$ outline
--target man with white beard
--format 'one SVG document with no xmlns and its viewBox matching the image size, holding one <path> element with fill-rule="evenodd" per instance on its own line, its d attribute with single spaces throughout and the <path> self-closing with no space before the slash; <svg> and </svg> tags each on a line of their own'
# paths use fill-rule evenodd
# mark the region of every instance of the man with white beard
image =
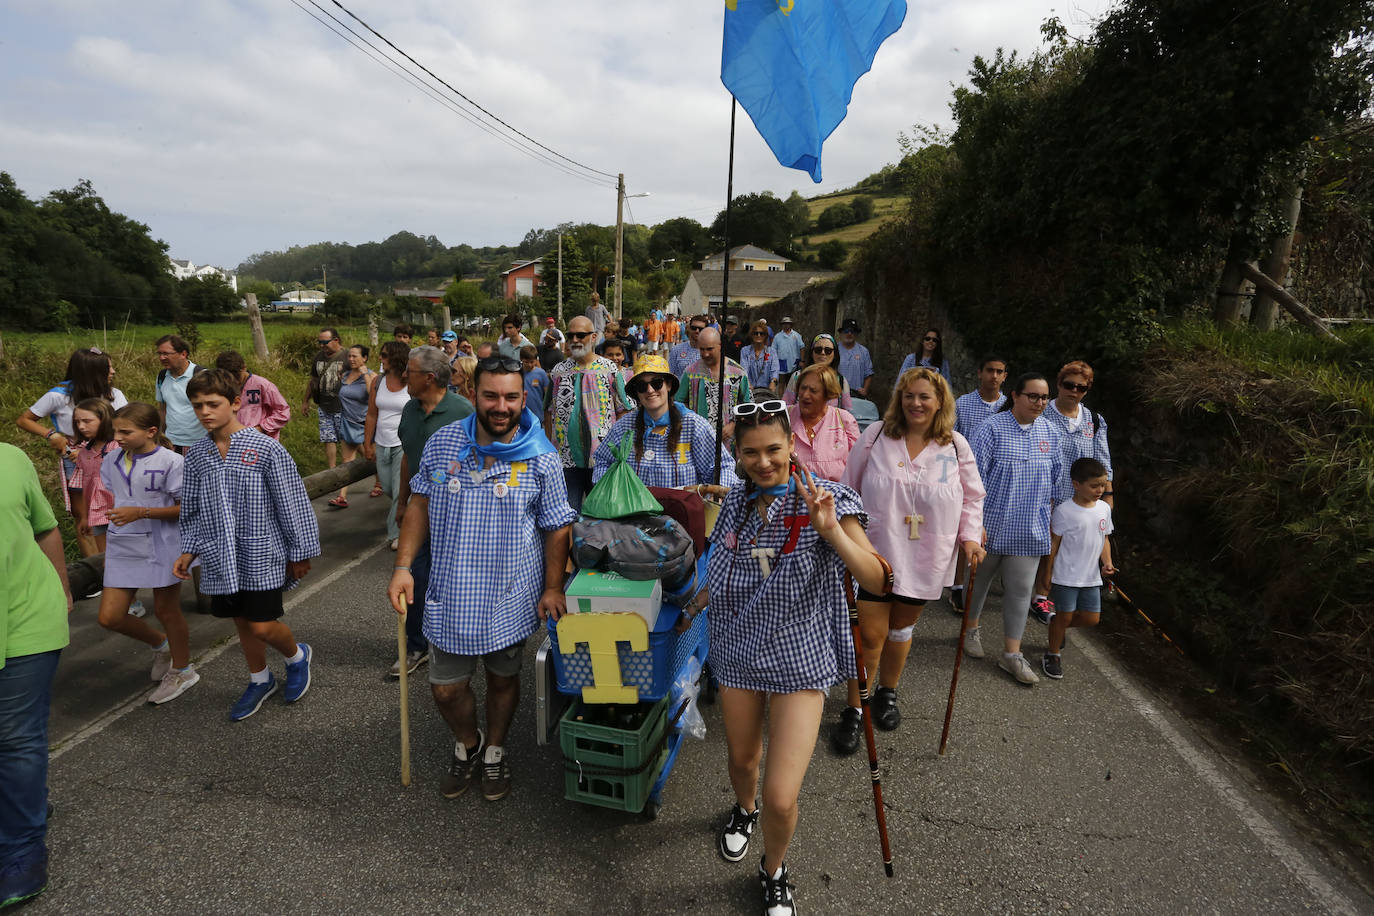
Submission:
<svg viewBox="0 0 1374 916">
<path fill-rule="evenodd" d="M 569 322 L 567 334 L 569 357 L 555 366 L 551 373 L 551 393 L 545 413 L 545 430 L 557 447 L 563 464 L 569 503 L 576 510 L 580 510 L 583 498 L 592 486 L 593 454 L 618 417 L 634 407 L 625 390 L 623 376 L 613 362 L 595 354 L 596 331 L 590 319 L 578 315 Z"/>
</svg>

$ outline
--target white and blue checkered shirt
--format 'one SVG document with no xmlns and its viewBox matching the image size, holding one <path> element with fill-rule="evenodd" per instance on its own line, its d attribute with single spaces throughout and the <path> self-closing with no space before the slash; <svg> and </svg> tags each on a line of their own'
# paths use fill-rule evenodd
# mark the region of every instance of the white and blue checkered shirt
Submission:
<svg viewBox="0 0 1374 916">
<path fill-rule="evenodd" d="M 672 374 L 681 377 L 686 368 L 700 359 L 699 350 L 691 345 L 690 340 L 685 340 L 672 347 L 669 353 L 669 366 Z"/>
<path fill-rule="evenodd" d="M 207 435 L 188 447 L 184 459 L 179 526 L 182 552 L 199 556 L 202 570 L 201 591 L 214 596 L 295 586 L 295 581 L 287 577 L 286 564 L 316 558 L 320 553 L 318 522 L 293 459 L 282 444 L 251 427 L 232 433 L 228 454 L 222 458 L 213 439 Z"/>
<path fill-rule="evenodd" d="M 740 485 L 729 491 L 715 527 L 707 574 L 710 599 L 708 615 L 710 664 L 721 685 L 773 693 L 788 693 L 806 689 L 823 689 L 855 675 L 855 656 L 844 588 L 844 565 L 833 548 L 812 528 L 806 504 L 795 491 L 773 501 L 765 524 L 757 513 L 755 499 Z M 836 517 L 855 516 L 866 526 L 868 519 L 857 494 L 846 485 L 819 479 L 818 485 L 834 493 Z M 765 577 L 755 550 L 768 550 L 769 575 Z"/>
<path fill-rule="evenodd" d="M 956 418 L 955 430 L 970 441 L 974 433 L 983 422 L 997 412 L 1006 401 L 1007 396 L 999 391 L 996 402 L 991 405 L 984 401 L 977 389 L 959 397 L 955 401 Z"/>
<path fill-rule="evenodd" d="M 761 353 L 757 353 L 751 344 L 742 348 L 738 362 L 749 376 L 751 389 L 766 389 L 778 378 L 780 371 L 778 355 L 772 346 L 765 347 Z"/>
<path fill-rule="evenodd" d="M 543 534 L 571 524 L 577 518 L 568 501 L 561 460 L 555 451 L 521 461 L 497 461 L 483 470 L 484 458 L 472 451 L 461 462 L 458 457 L 470 440 L 459 422 L 437 430 L 428 441 L 411 483 L 412 492 L 428 498 L 431 574 L 425 599 L 424 634 L 433 645 L 450 654 L 473 656 L 504 649 L 526 639 L 538 627 L 537 604 L 544 587 L 545 555 Z"/>
<path fill-rule="evenodd" d="M 1053 424 L 1042 416 L 1036 419 L 1029 430 L 1023 430 L 1009 409 L 993 415 L 976 430 L 970 443 L 986 490 L 983 523 L 988 535 L 987 549 L 998 554 L 1013 556 L 1043 556 L 1050 552 L 1050 520 L 1057 484 L 1062 470 L 1062 453 L 1058 433 Z"/>
<path fill-rule="evenodd" d="M 865 382 L 875 373 L 871 356 L 865 345 L 856 343 L 853 348 L 847 348 L 840 342 L 837 349 L 837 371 L 849 384 L 850 388 L 856 391 L 864 386 Z"/>
<path fill-rule="evenodd" d="M 638 409 L 622 416 L 611 429 L 594 454 L 593 481 L 599 481 L 615 461 L 611 446 L 628 439 L 630 465 L 647 487 L 684 487 L 702 483 L 713 483 L 716 448 L 714 429 L 707 420 L 676 402 L 670 402 L 670 408 L 682 416 L 677 448 L 670 453 L 667 446 L 667 427 L 661 427 L 646 431 L 643 457 L 636 463 L 634 456 L 633 433 Z M 722 486 L 733 487 L 740 481 L 734 472 L 735 460 L 722 445 L 719 451 Z"/>
<path fill-rule="evenodd" d="M 1105 418 L 1080 404 L 1077 429 L 1070 429 L 1070 421 L 1057 409 L 1053 398 L 1042 415 L 1052 423 L 1060 434 L 1063 453 L 1063 467 L 1056 494 L 1056 502 L 1072 499 L 1073 489 L 1070 471 L 1074 461 L 1082 457 L 1093 457 L 1106 466 L 1108 479 L 1112 479 L 1113 472 L 1108 441 L 1108 430 Z M 1094 417 L 1097 422 L 1094 430 Z"/>
</svg>

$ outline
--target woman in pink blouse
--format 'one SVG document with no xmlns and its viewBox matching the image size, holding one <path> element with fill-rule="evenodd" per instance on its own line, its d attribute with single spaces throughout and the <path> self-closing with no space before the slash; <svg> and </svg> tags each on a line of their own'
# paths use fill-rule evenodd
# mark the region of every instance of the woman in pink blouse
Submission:
<svg viewBox="0 0 1374 916">
<path fill-rule="evenodd" d="M 938 370 L 923 367 L 909 370 L 901 376 L 882 423 L 866 429 L 851 453 L 842 482 L 859 492 L 869 516 L 868 536 L 878 552 L 890 560 L 896 581 L 892 594 L 883 597 L 860 590 L 858 608 L 868 682 L 879 684 L 872 698 L 873 722 L 888 731 L 901 723 L 896 694 L 915 625 L 926 602 L 938 599 L 952 574 L 957 544 L 971 563 L 981 558 L 984 489 L 970 445 L 954 429 L 954 396 Z M 848 705 L 832 733 L 832 745 L 838 753 L 849 754 L 858 748 L 861 720 L 857 682 L 850 681 Z"/>
<path fill-rule="evenodd" d="M 838 482 L 844 472 L 850 451 L 859 436 L 857 421 L 848 411 L 830 406 L 841 391 L 839 375 L 828 366 L 812 364 L 799 373 L 796 385 L 797 401 L 788 408 L 789 419 L 795 438 L 794 452 L 802 465 L 821 477 Z"/>
</svg>

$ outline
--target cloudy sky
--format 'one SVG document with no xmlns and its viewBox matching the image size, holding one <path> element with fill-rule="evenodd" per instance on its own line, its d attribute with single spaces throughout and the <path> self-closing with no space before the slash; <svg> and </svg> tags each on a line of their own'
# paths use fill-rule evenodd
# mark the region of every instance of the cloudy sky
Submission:
<svg viewBox="0 0 1374 916">
<path fill-rule="evenodd" d="M 614 223 L 615 192 L 535 161 L 476 128 L 349 45 L 302 10 L 325 16 L 310 0 L 0 0 L 0 164 L 32 199 L 87 177 L 110 206 L 148 224 L 175 257 L 232 266 L 254 252 L 325 240 L 361 243 L 405 230 L 473 245 L 517 243 L 527 230 L 568 221 Z M 707 224 L 724 204 L 730 98 L 719 80 L 723 3 L 718 0 L 500 0 L 343 0 L 345 6 L 466 95 L 543 144 L 603 172 L 625 172 L 628 194 L 651 193 L 629 202 L 633 221 L 650 225 L 684 214 Z M 742 110 L 737 131 L 735 191 L 813 194 L 845 187 L 899 157 L 896 136 L 916 123 L 948 125 L 951 84 L 963 83 L 971 57 L 1001 48 L 1034 51 L 1043 19 L 1058 14 L 1081 36 L 1108 2 L 1091 0 L 1068 8 L 1062 0 L 911 0 L 904 26 L 880 50 L 873 70 L 858 82 L 848 116 L 824 146 L 824 183 L 778 165 Z M 314 0 L 343 19 L 329 0 Z"/>
</svg>

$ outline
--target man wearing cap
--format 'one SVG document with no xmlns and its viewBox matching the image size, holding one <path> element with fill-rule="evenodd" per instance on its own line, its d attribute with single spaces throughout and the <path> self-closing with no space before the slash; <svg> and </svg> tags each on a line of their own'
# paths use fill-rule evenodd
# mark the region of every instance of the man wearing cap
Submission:
<svg viewBox="0 0 1374 916">
<path fill-rule="evenodd" d="M 782 330 L 776 334 L 773 340 L 773 347 L 777 354 L 779 363 L 779 390 L 785 388 L 791 373 L 797 370 L 804 345 L 803 337 L 793 329 L 793 318 L 784 316 L 781 321 Z"/>
<path fill-rule="evenodd" d="M 722 358 L 726 358 L 726 377 L 725 416 L 729 417 L 735 405 L 751 401 L 752 393 L 748 377 L 739 363 L 722 355 L 720 333 L 709 327 L 698 334 L 699 359 L 684 371 L 680 388 L 674 398 L 707 419 L 714 430 L 720 405 L 720 392 L 719 383 Z M 727 420 L 723 427 L 723 442 L 729 443 L 733 437 L 734 423 Z"/>
<path fill-rule="evenodd" d="M 838 372 L 847 381 L 854 396 L 868 399 L 869 385 L 874 373 L 871 356 L 866 347 L 856 342 L 856 335 L 861 331 L 856 320 L 847 317 L 840 327 L 840 344 L 838 354 Z"/>
<path fill-rule="evenodd" d="M 443 352 L 450 362 L 458 356 L 457 347 L 458 336 L 452 329 L 443 331 L 441 338 L 441 347 Z"/>
<path fill-rule="evenodd" d="M 694 315 L 687 321 L 687 335 L 688 339 L 674 345 L 669 352 L 668 359 L 670 370 L 674 375 L 680 378 L 688 366 L 700 359 L 700 354 L 697 348 L 698 336 L 702 330 L 708 326 L 708 317 L 703 315 Z"/>
<path fill-rule="evenodd" d="M 623 376 L 615 364 L 595 352 L 596 330 L 588 316 L 577 316 L 568 323 L 568 357 L 552 369 L 550 396 L 545 411 L 545 430 L 557 447 L 564 470 L 568 500 L 575 510 L 580 510 L 583 498 L 592 486 L 593 454 L 618 417 L 634 406 L 626 394 Z"/>
<path fill-rule="evenodd" d="M 743 345 L 747 342 L 740 332 L 738 318 L 733 315 L 728 315 L 725 320 L 722 338 L 725 356 L 738 362 Z"/>
<path fill-rule="evenodd" d="M 540 364 L 545 372 L 550 372 L 565 356 L 563 351 L 564 335 L 557 327 L 554 316 L 550 316 L 545 319 L 545 328 L 540 334 L 538 346 Z"/>
</svg>

